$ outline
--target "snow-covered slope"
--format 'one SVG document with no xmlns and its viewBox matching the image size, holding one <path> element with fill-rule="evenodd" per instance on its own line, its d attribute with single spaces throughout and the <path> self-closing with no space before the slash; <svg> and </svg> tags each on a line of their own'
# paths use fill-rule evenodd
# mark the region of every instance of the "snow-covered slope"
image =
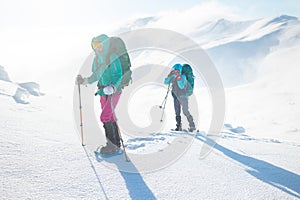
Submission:
<svg viewBox="0 0 300 200">
<path fill-rule="evenodd" d="M 124 141 L 129 154 L 139 154 L 156 153 L 158 158 L 165 149 L 172 146 L 174 139 L 182 136 L 180 142 L 184 144 L 188 140 L 192 142 L 188 149 L 177 160 L 162 168 L 146 173 L 139 166 L 139 162 L 133 159 L 126 163 L 124 155 L 105 159 L 97 157 L 86 147 L 82 147 L 74 126 L 72 113 L 69 109 L 70 105 L 60 99 L 47 96 L 37 98 L 29 105 L 17 104 L 10 98 L 6 96 L 0 96 L 1 101 L 0 108 L 1 112 L 0 131 L 1 136 L 0 145 L 2 186 L 1 195 L 4 199 L 146 199 L 294 199 L 300 198 L 300 177 L 299 164 L 300 142 L 295 141 L 291 142 L 272 138 L 268 133 L 269 126 L 265 126 L 259 131 L 260 137 L 256 137 L 248 133 L 246 121 L 232 121 L 233 126 L 227 123 L 212 151 L 206 158 L 200 158 L 200 151 L 204 144 L 211 145 L 215 144 L 204 131 L 194 134 L 176 133 L 166 130 L 147 136 L 139 136 L 136 132 L 134 137 L 124 135 Z M 145 100 L 143 92 L 132 100 L 134 105 L 131 110 L 133 115 L 148 115 L 145 109 L 141 110 L 142 106 L 153 105 L 153 99 L 159 98 L 154 95 L 150 95 Z M 166 109 L 166 119 L 170 124 L 175 125 L 171 100 Z M 152 166 L 154 160 L 148 160 L 144 165 Z M 201 104 L 203 100 L 202 94 L 197 94 Z M 243 128 L 235 125 L 246 125 L 246 133 Z M 130 170 L 136 173 L 128 173 L 123 170 Z M 85 134 L 93 134 L 86 131 L 84 125 Z M 205 112 L 204 104 L 201 111 Z M 240 112 L 241 116 L 248 114 Z"/>
<path fill-rule="evenodd" d="M 15 95 L 18 88 L 17 84 L 13 84 L 13 83 L 1 80 L 0 81 L 0 95 L 4 95 L 13 96 Z"/>
<path fill-rule="evenodd" d="M 300 106 L 299 108 L 300 99 L 299 78 L 300 70 L 299 66 L 300 62 L 298 59 L 300 50 L 300 41 L 298 44 L 288 48 L 284 45 L 277 50 L 269 54 L 262 62 L 258 75 L 258 80 L 254 83 L 230 89 L 227 90 L 227 119 L 239 123 L 243 122 L 247 123 L 246 128 L 249 134 L 261 137 L 262 131 L 264 136 L 268 135 L 270 137 L 280 139 L 300 142 L 300 128 Z"/>
<path fill-rule="evenodd" d="M 0 80 L 0 161 L 1 187 L 0 194 L 3 199 L 300 199 L 300 126 L 300 116 L 299 63 L 298 59 L 300 50 L 299 35 L 299 21 L 292 17 L 282 16 L 278 18 L 254 20 L 243 22 L 231 22 L 224 19 L 214 22 L 210 22 L 194 31 L 195 35 L 204 35 L 194 39 L 199 41 L 203 38 L 202 45 L 208 47 L 207 51 L 213 53 L 219 52 L 220 59 L 225 59 L 218 68 L 221 73 L 228 73 L 219 69 L 228 62 L 233 65 L 238 61 L 240 65 L 228 69 L 232 79 L 241 79 L 233 84 L 238 86 L 226 89 L 226 118 L 224 127 L 215 142 L 207 132 L 211 119 L 211 96 L 204 88 L 196 88 L 194 93 L 199 107 L 199 133 L 178 133 L 169 131 L 175 124 L 172 96 L 168 97 L 165 114 L 166 126 L 161 132 L 144 134 L 137 132 L 123 135 L 128 154 L 145 156 L 145 162 L 141 163 L 132 155 L 130 163 L 125 161 L 124 155 L 105 159 L 96 157 L 88 146 L 81 146 L 78 130 L 73 121 L 74 118 L 79 119 L 79 104 L 74 105 L 74 111 L 68 97 L 39 96 L 39 87 L 36 83 L 20 84 L 8 82 L 5 71 L 1 73 L 5 80 Z M 122 109 L 128 109 L 132 120 L 143 127 L 152 122 L 149 118 L 152 106 L 160 105 L 166 93 L 166 89 L 146 85 L 141 87 L 131 98 L 131 103 L 126 107 L 117 107 L 117 116 Z M 145 172 L 143 166 L 152 166 L 170 148 L 174 147 L 175 138 L 179 138 L 178 144 L 189 144 L 179 157 L 166 165 Z M 163 65 L 164 59 L 173 59 L 167 55 L 162 55 L 157 51 L 153 53 L 148 51 L 138 55 L 134 63 L 151 63 L 155 57 L 162 56 L 156 61 Z M 251 83 L 240 85 L 245 79 L 244 75 L 245 69 L 237 67 L 243 66 L 247 60 L 255 70 L 256 76 Z M 101 134 L 102 140 L 93 141 L 99 145 L 104 144 L 103 134 L 88 129 L 86 121 L 84 123 L 84 136 Z M 12 97 L 19 93 L 19 100 L 26 94 L 30 96 L 30 105 L 18 104 Z M 205 157 L 200 157 L 201 149 L 207 146 L 213 150 Z M 99 119 L 99 98 L 95 100 L 98 111 L 95 118 L 102 129 Z M 85 120 L 86 102 L 83 98 L 83 116 Z M 157 160 L 147 158 L 148 153 L 154 153 Z M 94 86 L 81 87 L 83 93 Z M 203 36 L 209 38 L 208 30 L 212 31 L 211 39 L 204 40 Z M 120 120 L 121 131 L 126 124 L 122 124 L 122 117 L 118 116 Z M 160 116 L 161 108 L 154 111 Z M 226 61 L 225 56 L 235 61 Z M 151 20 L 145 20 L 146 24 L 151 24 Z M 183 126 L 188 127 L 184 118 Z"/>
<path fill-rule="evenodd" d="M 259 70 L 260 65 L 265 57 L 275 50 L 280 44 L 285 43 L 289 40 L 299 40 L 300 28 L 300 23 L 297 18 L 288 16 L 280 16 L 280 17 L 268 19 L 263 19 L 255 21 L 241 23 L 239 22 L 223 25 L 229 29 L 229 35 L 227 31 L 221 29 L 217 34 L 214 29 L 207 32 L 207 35 L 211 36 L 210 31 L 213 35 L 224 36 L 224 38 L 206 38 L 206 41 L 211 41 L 203 44 L 203 48 L 207 49 L 209 55 L 217 67 L 221 75 L 226 86 L 234 86 L 251 82 L 257 79 L 257 70 Z M 236 27 L 240 27 L 240 31 L 231 32 L 230 30 Z M 298 29 L 298 30 L 292 33 L 289 28 Z"/>
<path fill-rule="evenodd" d="M 246 21 L 230 21 L 225 19 L 221 19 L 215 22 L 211 22 L 204 26 L 200 26 L 199 29 L 194 32 L 193 33 L 194 38 L 201 44 L 204 49 L 208 49 L 233 42 L 238 42 L 236 41 L 245 42 L 254 41 L 264 37 L 273 33 L 287 28 L 290 26 L 294 26 L 295 22 L 299 24 L 298 18 L 285 15 L 273 18 L 265 18 L 256 20 Z"/>
<path fill-rule="evenodd" d="M 10 79 L 7 72 L 5 71 L 4 67 L 0 65 L 0 80 L 10 82 Z"/>
<path fill-rule="evenodd" d="M 129 22 L 124 26 L 118 29 L 118 32 L 125 32 L 129 31 L 133 29 L 141 28 L 148 25 L 148 24 L 156 21 L 157 19 L 157 17 L 149 16 L 151 17 L 146 17 L 134 19 Z"/>
<path fill-rule="evenodd" d="M 38 84 L 34 82 L 29 82 L 25 83 L 21 83 L 18 85 L 25 89 L 32 95 L 36 96 L 40 96 L 44 95 L 41 91 L 40 93 L 40 88 L 39 84 Z"/>
<path fill-rule="evenodd" d="M 13 82 L 9 79 L 8 74 L 3 67 L 0 66 L 0 95 L 4 95 L 12 97 L 15 101 L 16 103 L 25 104 L 29 104 L 30 102 L 30 97 L 31 95 L 35 96 L 39 96 L 44 95 L 44 94 L 40 92 L 40 88 L 39 84 L 35 83 L 36 82 L 20 83 L 20 84 Z"/>
<path fill-rule="evenodd" d="M 298 18 L 286 15 L 282 15 L 274 18 L 264 18 L 255 20 L 241 21 L 234 21 L 225 19 L 221 19 L 214 21 L 209 21 L 204 23 L 200 20 L 198 25 L 194 25 L 196 28 L 186 34 L 189 36 L 204 48 L 216 66 L 226 87 L 231 87 L 252 82 L 257 79 L 257 72 L 264 58 L 269 55 L 272 51 L 276 51 L 276 47 L 283 44 L 291 46 L 295 44 L 300 39 L 300 22 Z M 149 17 L 150 20 L 137 19 L 136 21 L 141 20 L 145 23 L 142 23 L 137 27 L 135 22 L 126 25 L 126 31 L 138 28 L 148 27 L 161 28 L 170 28 L 168 27 L 159 27 L 159 21 L 164 20 L 157 17 Z M 160 65 L 163 58 L 164 64 L 168 64 L 174 57 L 159 57 L 155 51 L 152 56 L 150 53 L 140 55 L 137 59 L 151 62 L 152 63 L 158 61 Z M 172 26 L 174 30 L 181 30 L 180 27 L 176 27 L 176 22 Z"/>
</svg>

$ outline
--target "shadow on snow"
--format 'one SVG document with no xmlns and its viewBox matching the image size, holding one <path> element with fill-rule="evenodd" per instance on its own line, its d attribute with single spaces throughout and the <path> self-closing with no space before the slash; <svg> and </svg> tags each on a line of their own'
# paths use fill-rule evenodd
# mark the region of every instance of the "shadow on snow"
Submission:
<svg viewBox="0 0 300 200">
<path fill-rule="evenodd" d="M 118 170 L 123 178 L 125 182 L 131 199 L 150 199 L 148 200 L 156 199 L 150 188 L 147 185 L 143 179 L 143 178 L 136 167 L 135 167 L 134 163 L 125 161 L 124 152 L 122 155 L 114 156 L 106 158 L 103 158 L 97 154 L 96 159 L 99 162 L 106 161 L 104 162 L 112 163 L 116 166 L 117 166 Z M 124 171 L 124 166 L 131 171 L 132 171 L 132 173 Z"/>
<path fill-rule="evenodd" d="M 253 169 L 245 171 L 258 179 L 279 189 L 295 197 L 300 198 L 300 175 L 294 173 L 284 169 L 276 166 L 265 161 L 261 160 L 248 156 L 242 155 L 231 150 L 217 143 L 208 137 L 207 137 L 200 133 L 195 134 L 195 138 L 203 142 L 217 150 L 221 152 L 225 155 L 234 160 Z"/>
</svg>

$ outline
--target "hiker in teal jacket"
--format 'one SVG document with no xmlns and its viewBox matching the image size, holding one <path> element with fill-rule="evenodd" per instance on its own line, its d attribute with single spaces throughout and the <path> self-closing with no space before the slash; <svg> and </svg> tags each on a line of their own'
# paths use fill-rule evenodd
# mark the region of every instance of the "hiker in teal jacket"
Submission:
<svg viewBox="0 0 300 200">
<path fill-rule="evenodd" d="M 164 84 L 168 85 L 171 84 L 172 86 L 172 94 L 174 101 L 174 106 L 176 118 L 176 131 L 181 131 L 182 129 L 181 116 L 181 106 L 182 108 L 183 114 L 186 116 L 189 123 L 189 131 L 192 132 L 196 130 L 192 115 L 190 114 L 189 109 L 188 99 L 189 95 L 187 88 L 188 88 L 188 83 L 186 75 L 182 72 L 182 65 L 180 64 L 176 64 L 172 67 L 172 71 L 169 74 L 164 80 Z"/>
<path fill-rule="evenodd" d="M 105 35 L 101 35 L 92 39 L 92 47 L 94 50 L 96 54 L 92 66 L 92 75 L 86 79 L 89 84 L 95 83 L 93 82 L 98 81 L 98 86 L 99 89 L 97 93 L 101 96 L 106 96 L 106 95 L 103 91 L 104 87 L 109 85 L 113 85 L 116 89 L 115 93 L 118 93 L 122 91 L 122 90 L 119 86 L 121 82 L 122 78 L 122 68 L 121 63 L 117 55 L 112 53 L 109 59 L 111 60 L 107 61 L 106 55 L 107 55 L 110 43 L 109 38 Z M 111 63 L 109 67 L 108 63 Z M 102 43 L 100 42 L 103 41 Z"/>
<path fill-rule="evenodd" d="M 100 100 L 102 111 L 100 118 L 101 121 L 105 130 L 105 134 L 107 139 L 107 144 L 100 149 L 100 153 L 105 154 L 111 154 L 120 151 L 120 141 L 119 130 L 116 123 L 114 115 L 114 111 L 121 95 L 122 89 L 120 86 L 122 79 L 122 68 L 121 63 L 118 57 L 115 53 L 112 53 L 108 59 L 107 55 L 109 50 L 110 45 L 110 41 L 107 35 L 102 34 L 92 39 L 92 43 L 91 44 L 94 51 L 95 55 L 92 66 L 92 73 L 89 77 L 78 79 L 78 83 L 86 85 L 87 84 L 91 84 L 98 81 L 98 89 L 97 94 L 100 95 Z"/>
</svg>

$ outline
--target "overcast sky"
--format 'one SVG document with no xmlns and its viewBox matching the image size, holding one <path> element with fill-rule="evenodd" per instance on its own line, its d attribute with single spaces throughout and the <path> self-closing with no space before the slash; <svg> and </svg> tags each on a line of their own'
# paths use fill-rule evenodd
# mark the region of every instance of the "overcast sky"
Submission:
<svg viewBox="0 0 300 200">
<path fill-rule="evenodd" d="M 210 3 L 221 4 L 230 8 L 231 11 L 244 17 L 251 17 L 249 18 L 274 16 L 284 14 L 299 16 L 300 12 L 300 4 L 299 0 L 212 0 L 127 0 L 0 0 L 0 22 L 1 28 L 19 26 L 24 26 L 28 27 L 37 26 L 65 26 L 88 25 L 92 25 L 96 23 L 105 25 L 108 22 L 118 21 L 123 20 L 129 17 L 144 14 L 152 15 L 164 11 L 183 11 L 197 5 Z"/>
<path fill-rule="evenodd" d="M 85 59 L 91 51 L 90 46 L 90 42 L 92 37 L 102 33 L 109 33 L 125 23 L 130 19 L 155 15 L 163 15 L 164 17 L 160 23 L 164 28 L 164 23 L 172 28 L 172 23 L 177 22 L 176 26 L 181 26 L 184 28 L 192 28 L 193 20 L 205 20 L 213 17 L 217 18 L 224 17 L 241 20 L 246 19 L 256 19 L 264 17 L 274 17 L 283 14 L 291 15 L 299 17 L 300 9 L 300 0 L 195 0 L 97 0 L 0 0 L 0 65 L 4 66 L 13 81 L 19 82 L 30 81 L 35 81 L 46 85 L 45 87 L 52 87 L 52 84 L 71 80 L 81 66 Z"/>
</svg>

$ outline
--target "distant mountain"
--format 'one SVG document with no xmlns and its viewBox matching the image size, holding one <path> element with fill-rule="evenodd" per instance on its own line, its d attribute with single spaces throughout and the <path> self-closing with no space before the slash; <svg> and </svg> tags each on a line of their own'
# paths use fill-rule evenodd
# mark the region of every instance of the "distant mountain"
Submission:
<svg viewBox="0 0 300 200">
<path fill-rule="evenodd" d="M 217 20 L 216 22 L 210 22 L 203 26 L 198 27 L 198 29 L 191 33 L 191 36 L 198 42 L 202 45 L 204 49 L 208 49 L 225 44 L 238 41 L 243 42 L 252 41 L 257 40 L 263 37 L 271 34 L 275 32 L 281 31 L 291 26 L 299 25 L 299 20 L 295 17 L 284 15 L 278 17 L 272 18 L 266 18 L 254 20 L 246 21 L 231 21 L 224 19 Z"/>
<path fill-rule="evenodd" d="M 276 50 L 276 48 L 287 47 L 283 45 L 293 38 L 299 41 L 300 27 L 300 22 L 298 18 L 285 15 L 274 18 L 261 19 L 252 21 L 238 22 L 232 22 L 225 20 L 218 21 L 210 28 L 208 27 L 197 34 L 197 39 L 207 51 L 208 54 L 215 64 L 221 75 L 225 86 L 229 87 L 254 81 L 256 78 L 257 69 L 259 68 L 262 61 L 270 52 Z M 291 27 L 297 27 L 298 31 L 293 30 L 293 32 L 289 31 Z"/>
<path fill-rule="evenodd" d="M 254 81 L 256 79 L 257 71 L 263 59 L 278 48 L 290 48 L 291 46 L 299 44 L 300 38 L 300 20 L 296 17 L 285 15 L 272 18 L 266 18 L 243 21 L 233 21 L 225 19 L 221 19 L 214 21 L 209 21 L 204 23 L 199 21 L 199 25 L 193 27 L 197 27 L 187 34 L 190 38 L 197 42 L 206 51 L 218 70 L 225 86 L 230 87 Z M 151 27 L 152 22 L 159 22 L 160 18 L 152 16 L 152 17 L 138 19 L 127 24 L 123 30 L 130 31 L 138 28 Z M 141 54 L 135 59 L 147 61 L 150 57 L 154 60 L 149 53 L 145 54 Z M 154 27 L 157 28 L 161 28 L 168 29 L 167 25 L 166 27 Z M 174 28 L 174 22 L 172 22 L 172 28 Z M 176 30 L 180 30 L 179 26 Z"/>
<path fill-rule="evenodd" d="M 158 18 L 153 16 L 149 16 L 151 17 L 146 17 L 135 19 L 134 20 L 129 22 L 125 25 L 116 31 L 116 32 L 120 33 L 121 32 L 125 32 L 135 29 L 144 27 L 148 25 L 149 23 L 154 22 L 158 20 Z"/>
</svg>

